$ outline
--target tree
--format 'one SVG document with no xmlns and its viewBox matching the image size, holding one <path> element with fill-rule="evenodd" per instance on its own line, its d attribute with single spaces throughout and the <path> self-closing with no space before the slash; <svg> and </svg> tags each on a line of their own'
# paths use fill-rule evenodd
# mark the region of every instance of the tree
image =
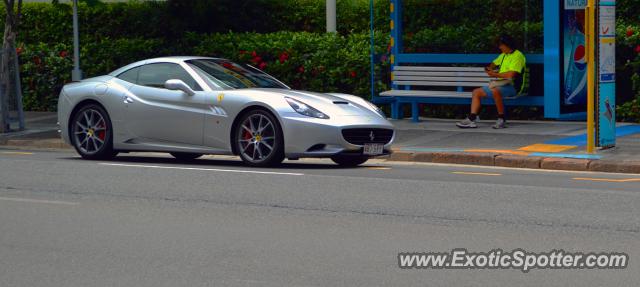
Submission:
<svg viewBox="0 0 640 287">
<path fill-rule="evenodd" d="M 0 132 L 7 132 L 9 123 L 5 122 L 7 118 L 9 100 L 12 96 L 17 99 L 17 78 L 15 73 L 20 73 L 14 69 L 17 67 L 16 46 L 16 37 L 22 12 L 22 0 L 3 0 L 5 5 L 6 13 L 5 27 L 4 31 L 1 62 L 0 73 Z"/>
</svg>

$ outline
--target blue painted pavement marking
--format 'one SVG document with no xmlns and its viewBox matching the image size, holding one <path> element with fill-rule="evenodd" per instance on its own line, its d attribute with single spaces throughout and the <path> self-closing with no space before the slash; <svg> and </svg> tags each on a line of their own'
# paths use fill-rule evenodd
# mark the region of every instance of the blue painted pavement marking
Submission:
<svg viewBox="0 0 640 287">
<path fill-rule="evenodd" d="M 575 136 L 564 138 L 558 139 L 545 142 L 547 144 L 563 145 L 584 146 L 587 144 L 587 134 Z M 616 127 L 616 137 L 622 137 L 640 133 L 640 125 L 626 125 L 628 126 Z"/>
</svg>

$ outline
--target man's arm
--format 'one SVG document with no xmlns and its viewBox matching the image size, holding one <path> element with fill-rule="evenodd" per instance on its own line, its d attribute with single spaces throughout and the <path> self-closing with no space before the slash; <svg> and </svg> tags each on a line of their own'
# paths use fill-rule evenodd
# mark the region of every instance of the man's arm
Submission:
<svg viewBox="0 0 640 287">
<path fill-rule="evenodd" d="M 489 73 L 493 73 L 498 66 L 494 63 L 491 63 L 485 67 L 485 72 L 490 76 L 492 75 Z"/>
<path fill-rule="evenodd" d="M 510 71 L 503 73 L 497 73 L 492 71 L 488 71 L 487 74 L 491 77 L 499 78 L 504 79 L 511 79 L 516 78 L 519 74 L 519 73 L 514 71 Z"/>
</svg>

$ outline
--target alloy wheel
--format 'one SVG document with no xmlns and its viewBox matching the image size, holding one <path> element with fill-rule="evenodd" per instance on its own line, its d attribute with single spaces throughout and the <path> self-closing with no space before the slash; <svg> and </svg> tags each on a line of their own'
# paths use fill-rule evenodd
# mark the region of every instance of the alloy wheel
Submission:
<svg viewBox="0 0 640 287">
<path fill-rule="evenodd" d="M 270 118 L 261 113 L 253 113 L 246 118 L 240 125 L 238 140 L 239 151 L 244 160 L 254 163 L 260 163 L 271 157 L 274 152 L 276 152 L 276 127 Z"/>
<path fill-rule="evenodd" d="M 75 139 L 76 147 L 83 153 L 89 155 L 98 153 L 106 144 L 107 131 L 108 125 L 103 115 L 96 109 L 89 108 L 82 111 L 80 115 L 76 118 L 73 131 Z"/>
</svg>

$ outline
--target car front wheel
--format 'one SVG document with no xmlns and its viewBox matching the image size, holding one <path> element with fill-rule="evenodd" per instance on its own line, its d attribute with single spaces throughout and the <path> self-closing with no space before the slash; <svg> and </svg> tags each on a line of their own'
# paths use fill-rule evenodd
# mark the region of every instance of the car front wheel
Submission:
<svg viewBox="0 0 640 287">
<path fill-rule="evenodd" d="M 264 110 L 257 109 L 249 112 L 243 115 L 238 124 L 235 131 L 235 141 L 236 149 L 242 160 L 247 164 L 253 166 L 270 166 L 280 164 L 284 159 L 284 142 L 281 129 L 275 117 L 270 113 Z"/>
<path fill-rule="evenodd" d="M 113 150 L 112 136 L 113 132 L 111 122 L 107 112 L 100 106 L 96 104 L 90 104 L 81 108 L 74 116 L 71 123 L 70 134 L 72 144 L 81 157 L 92 160 L 107 159 L 113 158 L 118 153 Z"/>
</svg>

